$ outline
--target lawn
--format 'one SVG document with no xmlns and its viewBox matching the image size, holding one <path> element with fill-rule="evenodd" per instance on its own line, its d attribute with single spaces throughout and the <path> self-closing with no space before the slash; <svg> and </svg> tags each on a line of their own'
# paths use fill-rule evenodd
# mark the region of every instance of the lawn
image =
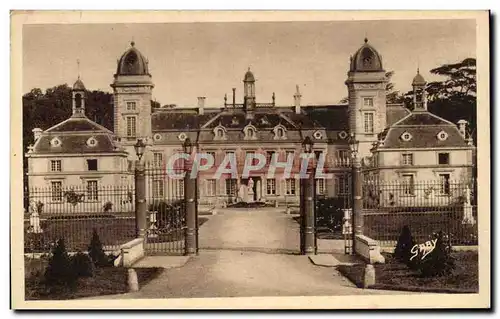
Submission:
<svg viewBox="0 0 500 319">
<path fill-rule="evenodd" d="M 455 259 L 455 268 L 450 274 L 442 276 L 426 278 L 421 276 L 415 271 L 411 270 L 405 265 L 397 261 L 390 254 L 385 254 L 386 264 L 375 264 L 376 280 L 376 284 L 368 288 L 381 289 L 439 292 L 458 293 L 477 293 L 479 288 L 478 277 L 478 252 L 468 251 L 461 252 L 453 252 L 452 255 Z M 337 269 L 360 288 L 362 284 L 365 265 L 361 265 L 350 266 L 342 265 Z"/>
<path fill-rule="evenodd" d="M 462 212 L 451 210 L 436 211 L 430 210 L 429 211 L 411 212 L 368 213 L 363 215 L 364 223 L 364 234 L 369 237 L 378 241 L 395 243 L 398 239 L 402 229 L 406 225 L 408 225 L 415 241 L 419 242 L 425 242 L 433 232 L 437 232 L 441 231 L 451 235 L 451 241 L 453 245 L 478 245 L 478 235 L 477 224 L 474 225 L 462 224 Z"/>
<path fill-rule="evenodd" d="M 26 278 L 25 283 L 25 300 L 63 300 L 113 294 L 119 294 L 128 292 L 128 286 L 127 282 L 128 276 L 128 272 L 127 268 L 119 267 L 106 267 L 104 268 L 97 268 L 93 277 L 83 278 L 79 278 L 75 286 L 71 287 L 64 286 L 60 287 L 50 287 L 44 283 L 43 273 Z M 160 268 L 142 268 L 136 270 L 140 287 L 146 284 L 150 281 L 155 278 L 164 270 Z"/>
<path fill-rule="evenodd" d="M 109 217 L 107 218 L 79 219 L 43 220 L 40 223 L 43 230 L 43 234 L 30 234 L 25 231 L 25 253 L 36 252 L 50 252 L 50 244 L 60 238 L 64 238 L 67 251 L 86 251 L 91 240 L 93 229 L 96 230 L 103 246 L 113 246 L 117 248 L 121 245 L 135 238 L 135 218 L 119 218 Z M 180 228 L 167 231 L 161 237 L 161 241 L 176 241 L 184 239 L 184 228 Z M 205 217 L 199 217 L 198 224 L 200 226 L 208 219 Z M 29 226 L 29 223 L 25 222 L 25 229 Z"/>
</svg>

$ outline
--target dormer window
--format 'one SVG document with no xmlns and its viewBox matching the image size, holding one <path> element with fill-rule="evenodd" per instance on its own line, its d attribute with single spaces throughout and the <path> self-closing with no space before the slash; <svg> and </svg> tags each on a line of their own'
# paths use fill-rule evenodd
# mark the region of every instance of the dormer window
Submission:
<svg viewBox="0 0 500 319">
<path fill-rule="evenodd" d="M 97 146 L 98 142 L 94 137 L 90 137 L 87 141 L 87 145 L 90 147 L 94 147 Z"/>
<path fill-rule="evenodd" d="M 437 138 L 441 141 L 445 141 L 448 137 L 448 133 L 444 131 L 440 131 L 437 136 Z"/>
<path fill-rule="evenodd" d="M 317 131 L 313 133 L 313 137 L 316 139 L 322 139 L 323 136 L 322 132 L 318 131 Z"/>
<path fill-rule="evenodd" d="M 252 140 L 257 139 L 256 129 L 253 125 L 249 124 L 251 125 L 247 125 L 244 129 L 244 133 L 245 135 L 244 139 L 248 140 Z"/>
<path fill-rule="evenodd" d="M 160 141 L 162 137 L 161 134 L 157 133 L 156 132 L 153 136 L 153 139 L 156 141 Z"/>
<path fill-rule="evenodd" d="M 339 138 L 343 140 L 344 139 L 346 139 L 348 135 L 346 131 L 342 131 L 338 133 Z"/>
<path fill-rule="evenodd" d="M 50 142 L 51 146 L 54 147 L 60 147 L 62 144 L 61 140 L 58 138 L 57 137 L 53 138 Z"/>
<path fill-rule="evenodd" d="M 274 138 L 275 140 L 286 139 L 286 132 L 285 128 L 281 125 L 278 125 L 273 129 L 274 133 Z"/>
<path fill-rule="evenodd" d="M 412 139 L 412 135 L 408 132 L 404 132 L 401 136 L 401 139 L 406 142 L 410 141 Z"/>
<path fill-rule="evenodd" d="M 187 135 L 185 133 L 181 133 L 178 135 L 178 139 L 181 141 L 185 141 L 187 139 Z"/>
<path fill-rule="evenodd" d="M 213 132 L 214 134 L 214 139 L 217 140 L 225 140 L 226 138 L 226 131 L 224 127 L 220 125 L 216 127 Z"/>
</svg>

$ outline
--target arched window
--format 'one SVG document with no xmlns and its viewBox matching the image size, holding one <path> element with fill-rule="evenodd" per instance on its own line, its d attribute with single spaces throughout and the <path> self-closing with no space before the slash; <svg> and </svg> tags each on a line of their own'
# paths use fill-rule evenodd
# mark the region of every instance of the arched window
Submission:
<svg viewBox="0 0 500 319">
<path fill-rule="evenodd" d="M 278 128 L 276 132 L 276 134 L 278 138 L 282 138 L 284 134 L 283 130 L 282 128 Z"/>
<path fill-rule="evenodd" d="M 225 129 L 221 126 L 220 125 L 213 130 L 215 140 L 224 140 L 225 138 L 225 133 L 226 135 Z"/>
<path fill-rule="evenodd" d="M 244 139 L 248 139 L 252 140 L 257 139 L 256 130 L 254 126 L 250 124 L 251 125 L 246 126 L 243 131 L 244 133 Z"/>
<path fill-rule="evenodd" d="M 75 97 L 75 106 L 78 110 L 79 109 L 82 107 L 82 98 L 81 94 L 76 94 Z"/>
<path fill-rule="evenodd" d="M 255 134 L 254 133 L 253 129 L 248 129 L 247 134 L 249 138 L 253 138 Z"/>
</svg>

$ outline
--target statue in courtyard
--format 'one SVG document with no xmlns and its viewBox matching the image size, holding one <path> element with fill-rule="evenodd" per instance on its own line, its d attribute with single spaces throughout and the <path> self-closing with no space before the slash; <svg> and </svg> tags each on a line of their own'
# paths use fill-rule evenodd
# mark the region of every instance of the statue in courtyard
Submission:
<svg viewBox="0 0 500 319">
<path fill-rule="evenodd" d="M 249 178 L 247 188 L 247 202 L 253 202 L 254 200 L 254 183 L 253 178 Z"/>
</svg>

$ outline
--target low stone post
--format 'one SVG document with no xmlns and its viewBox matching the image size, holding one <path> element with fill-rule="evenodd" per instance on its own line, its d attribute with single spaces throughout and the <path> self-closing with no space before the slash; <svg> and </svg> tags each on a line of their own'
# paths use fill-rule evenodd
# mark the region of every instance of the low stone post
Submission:
<svg viewBox="0 0 500 319">
<path fill-rule="evenodd" d="M 365 268 L 363 282 L 363 288 L 367 288 L 375 284 L 375 269 L 373 265 L 371 264 L 367 264 Z"/>
<path fill-rule="evenodd" d="M 139 286 L 137 274 L 135 270 L 136 269 L 130 268 L 128 270 L 128 286 L 129 292 L 134 292 L 139 291 Z"/>
</svg>

